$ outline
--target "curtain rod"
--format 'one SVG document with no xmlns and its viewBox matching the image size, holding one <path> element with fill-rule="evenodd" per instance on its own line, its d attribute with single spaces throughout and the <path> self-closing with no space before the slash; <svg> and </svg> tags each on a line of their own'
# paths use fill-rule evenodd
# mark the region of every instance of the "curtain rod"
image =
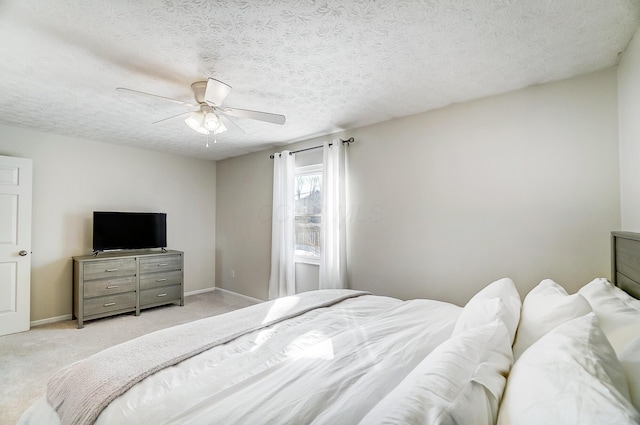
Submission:
<svg viewBox="0 0 640 425">
<path fill-rule="evenodd" d="M 290 152 L 289 155 L 310 150 L 318 149 L 323 147 L 321 144 L 320 146 L 316 146 L 308 148 L 298 150 Z M 340 140 L 343 144 L 345 143 L 348 145 L 355 142 L 355 140 L 352 136 L 348 139 L 344 140 Z M 271 154 L 273 155 L 270 155 L 270 159 L 274 159 L 275 158 L 275 154 Z M 333 145 L 333 143 L 329 143 L 329 147 Z"/>
</svg>

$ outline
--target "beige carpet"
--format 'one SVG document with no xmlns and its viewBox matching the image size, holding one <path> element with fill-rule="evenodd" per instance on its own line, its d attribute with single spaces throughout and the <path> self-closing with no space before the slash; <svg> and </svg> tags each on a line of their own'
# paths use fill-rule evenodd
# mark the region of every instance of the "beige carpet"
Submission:
<svg viewBox="0 0 640 425">
<path fill-rule="evenodd" d="M 186 297 L 184 307 L 173 305 L 144 310 L 137 317 L 132 314 L 125 314 L 113 317 L 85 322 L 84 329 L 77 329 L 76 321 L 67 321 L 35 327 L 26 332 L 0 337 L 0 424 L 15 424 L 22 413 L 36 400 L 43 395 L 48 378 L 61 367 L 86 357 L 105 348 L 153 331 L 227 312 L 253 304 L 251 300 L 221 291 L 214 291 L 207 293 Z"/>
</svg>

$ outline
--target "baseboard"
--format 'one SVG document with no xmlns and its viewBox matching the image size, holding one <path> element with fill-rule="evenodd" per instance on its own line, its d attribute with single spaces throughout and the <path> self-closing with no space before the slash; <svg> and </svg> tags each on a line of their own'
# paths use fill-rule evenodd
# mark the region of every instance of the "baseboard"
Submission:
<svg viewBox="0 0 640 425">
<path fill-rule="evenodd" d="M 224 289 L 215 287 L 214 290 L 229 294 L 250 300 L 254 302 L 261 303 L 265 301 L 255 298 L 231 291 Z"/>
<path fill-rule="evenodd" d="M 33 327 L 48 324 L 64 321 L 70 320 L 72 319 L 72 315 L 70 314 L 66 314 L 68 315 L 65 315 L 54 317 L 39 320 L 33 321 L 30 322 L 30 326 Z"/>
<path fill-rule="evenodd" d="M 209 292 L 212 292 L 216 290 L 216 288 L 205 288 L 207 289 L 203 289 L 187 292 L 185 292 L 184 295 L 185 297 L 189 296 L 196 295 Z"/>
</svg>

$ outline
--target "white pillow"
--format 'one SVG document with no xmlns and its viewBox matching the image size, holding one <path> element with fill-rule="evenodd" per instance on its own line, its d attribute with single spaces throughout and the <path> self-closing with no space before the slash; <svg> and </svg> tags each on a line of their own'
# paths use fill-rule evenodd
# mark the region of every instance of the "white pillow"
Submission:
<svg viewBox="0 0 640 425">
<path fill-rule="evenodd" d="M 579 424 L 583 425 L 600 424 L 637 424 L 640 420 L 640 415 L 628 399 L 629 393 L 621 366 L 612 348 L 599 327 L 596 315 L 591 313 L 562 324 L 538 340 L 515 363 L 509 376 L 497 423 L 501 425 L 546 424 Z"/>
<path fill-rule="evenodd" d="M 521 299 L 513 281 L 508 278 L 503 278 L 490 284 L 473 296 L 465 306 L 458 319 L 452 335 L 457 335 L 471 328 L 483 325 L 491 322 L 499 318 L 504 322 L 509 332 L 510 340 L 512 346 L 514 340 L 517 327 L 520 319 Z"/>
<path fill-rule="evenodd" d="M 629 388 L 631 401 L 638 410 L 640 410 L 640 335 L 624 347 L 621 351 L 618 356 L 626 377 Z"/>
<path fill-rule="evenodd" d="M 567 321 L 591 312 L 591 306 L 580 294 L 568 295 L 565 289 L 551 279 L 545 279 L 528 293 L 523 302 L 520 320 L 513 349 L 516 361 L 528 347 L 555 327 Z"/>
<path fill-rule="evenodd" d="M 507 323 L 509 317 L 509 313 L 503 301 L 499 298 L 492 298 L 490 299 L 478 299 L 469 301 L 462 310 L 458 317 L 451 336 L 456 336 L 463 333 L 468 330 L 482 326 L 500 319 L 508 330 Z"/>
<path fill-rule="evenodd" d="M 589 303 L 598 317 L 601 328 L 609 340 L 609 341 L 618 355 L 625 347 L 630 342 L 637 336 L 640 335 L 640 300 L 636 300 L 619 288 L 616 287 L 605 279 L 600 278 L 594 280 L 583 287 L 578 291 Z"/>
<path fill-rule="evenodd" d="M 512 355 L 508 331 L 503 322 L 497 320 L 483 326 L 470 329 L 444 342 L 429 355 L 368 413 L 360 424 L 402 423 L 407 424 L 448 424 L 485 425 L 494 424 L 497 416 L 498 406 L 503 393 L 507 374 L 512 363 Z"/>
</svg>

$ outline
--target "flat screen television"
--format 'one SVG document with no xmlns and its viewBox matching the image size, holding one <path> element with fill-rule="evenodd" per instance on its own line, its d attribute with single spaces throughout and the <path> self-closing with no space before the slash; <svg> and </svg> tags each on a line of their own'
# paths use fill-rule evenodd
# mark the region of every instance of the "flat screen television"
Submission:
<svg viewBox="0 0 640 425">
<path fill-rule="evenodd" d="M 93 249 L 95 253 L 107 250 L 146 249 L 153 248 L 166 248 L 166 213 L 114 212 L 94 211 L 93 216 Z"/>
</svg>

